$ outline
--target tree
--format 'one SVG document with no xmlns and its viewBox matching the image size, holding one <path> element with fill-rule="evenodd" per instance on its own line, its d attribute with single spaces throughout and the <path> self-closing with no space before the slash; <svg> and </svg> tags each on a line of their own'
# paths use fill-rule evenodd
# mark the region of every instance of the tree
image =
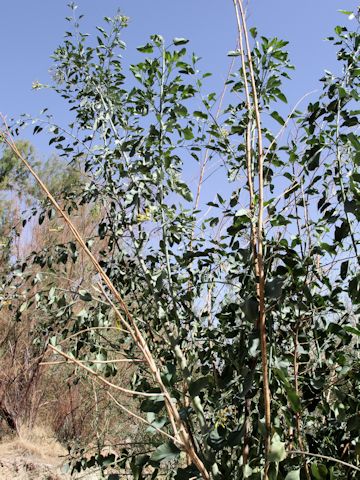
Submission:
<svg viewBox="0 0 360 480">
<path fill-rule="evenodd" d="M 93 423 L 100 427 L 94 412 L 94 402 L 101 405 L 104 411 L 109 410 L 110 403 L 104 393 L 98 392 L 95 385 L 88 386 L 65 365 L 54 375 L 49 367 L 44 367 L 43 362 L 50 335 L 56 333 L 59 326 L 40 308 L 39 292 L 51 301 L 53 284 L 61 291 L 73 292 L 74 286 L 71 278 L 76 275 L 82 278 L 81 282 L 86 285 L 91 270 L 81 254 L 78 263 L 66 261 L 69 252 L 68 233 L 57 221 L 51 211 L 46 215 L 49 204 L 43 201 L 39 188 L 10 148 L 4 148 L 1 163 L 3 167 L 1 210 L 2 218 L 1 283 L 2 310 L 0 343 L 2 367 L 0 378 L 0 419 L 12 433 L 34 428 L 46 418 L 46 424 L 53 429 L 54 436 L 70 443 L 75 436 L 77 442 L 89 437 Z M 84 174 L 52 154 L 45 162 L 40 160 L 33 146 L 27 141 L 16 141 L 17 150 L 28 157 L 56 195 L 71 191 L 71 195 L 76 195 L 77 189 L 84 181 Z M 79 219 L 75 221 L 82 234 L 92 235 L 97 213 L 84 206 L 79 211 Z M 53 268 L 51 260 L 53 254 L 61 256 L 61 267 Z M 26 260 L 32 263 L 31 270 L 26 268 Z M 88 401 L 80 401 L 83 395 Z M 40 225 L 34 222 L 35 215 Z M 77 253 L 70 250 L 72 257 Z M 122 367 L 122 374 L 128 375 Z M 22 228 L 28 223 L 27 230 Z M 21 282 L 16 281 L 21 276 Z"/>
<path fill-rule="evenodd" d="M 239 49 L 229 54 L 240 59 L 240 69 L 232 72 L 227 81 L 229 105 L 220 105 L 221 115 L 215 115 L 216 95 L 203 93 L 207 76 L 199 73 L 197 56 L 187 56 L 186 39 L 176 37 L 168 47 L 162 37 L 154 34 L 139 50 L 145 58 L 125 72 L 121 58 L 125 45 L 121 38 L 127 17 L 104 18 L 108 28 L 99 27 L 95 46 L 80 32 L 73 5 L 74 32 L 68 31 L 63 44 L 54 52 L 54 90 L 68 102 L 75 118 L 68 130 L 54 125 L 47 114 L 35 127 L 35 134 L 47 128 L 60 155 L 82 164 L 89 179 L 74 196 L 70 189 L 58 204 L 43 185 L 55 213 L 62 217 L 79 242 L 69 247 L 76 262 L 79 248 L 88 255 L 95 269 L 90 286 L 69 295 L 54 288 L 51 295 L 40 295 L 38 305 L 65 326 L 51 339 L 50 349 L 120 395 L 109 393 L 119 408 L 137 416 L 124 406 L 124 394 L 141 398 L 139 406 L 153 447 L 149 453 L 119 449 L 117 458 L 94 456 L 89 463 L 130 469 L 134 478 L 157 477 L 164 462 L 171 462 L 164 478 L 187 479 L 267 478 L 292 479 L 356 478 L 359 458 L 359 362 L 358 349 L 359 261 L 358 247 L 359 162 L 358 115 L 353 103 L 358 99 L 359 35 L 345 27 L 336 27 L 334 41 L 343 71 L 336 76 L 328 73 L 322 80 L 324 89 L 318 101 L 310 103 L 304 113 L 294 109 L 285 119 L 279 113 L 278 101 L 287 103 L 281 84 L 291 68 L 284 40 L 259 37 L 253 28 L 251 46 L 242 3 L 234 1 L 239 30 Z M 191 189 L 184 179 L 184 166 L 193 161 L 200 165 L 199 193 L 204 179 L 204 169 L 220 163 L 219 185 L 226 181 L 225 191 L 203 207 L 197 197 L 194 207 Z M 99 210 L 97 234 L 106 246 L 95 253 L 91 239 L 82 238 L 68 215 L 84 205 Z M 115 383 L 116 361 L 124 357 L 138 366 L 128 388 Z M 93 328 L 118 329 L 118 335 L 104 340 Z M 51 258 L 51 265 L 65 261 L 61 250 Z M 100 372 L 94 365 L 99 357 L 107 364 Z M 74 299 L 86 302 L 80 313 L 74 306 Z M 281 134 L 287 127 L 292 127 L 286 142 Z M 12 145 L 11 135 L 4 130 L 3 139 Z M 45 254 L 39 265 L 50 265 Z M 216 211 L 212 217 L 205 213 L 208 207 Z"/>
</svg>

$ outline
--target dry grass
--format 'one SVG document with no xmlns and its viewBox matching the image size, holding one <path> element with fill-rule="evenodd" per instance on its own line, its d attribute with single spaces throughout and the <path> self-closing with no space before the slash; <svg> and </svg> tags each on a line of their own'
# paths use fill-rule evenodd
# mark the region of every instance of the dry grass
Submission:
<svg viewBox="0 0 360 480">
<path fill-rule="evenodd" d="M 5 437 L 0 445 L 0 458 L 21 456 L 24 457 L 35 457 L 52 464 L 60 464 L 67 453 L 65 449 L 46 428 L 38 426 L 31 430 L 21 427 L 18 435 L 10 437 Z"/>
</svg>

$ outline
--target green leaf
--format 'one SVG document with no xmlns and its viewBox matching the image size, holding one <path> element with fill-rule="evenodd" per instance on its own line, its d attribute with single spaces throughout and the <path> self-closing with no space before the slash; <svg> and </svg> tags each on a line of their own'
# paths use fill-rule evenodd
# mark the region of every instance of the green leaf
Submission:
<svg viewBox="0 0 360 480">
<path fill-rule="evenodd" d="M 153 34 L 155 35 L 151 35 L 150 37 L 156 46 L 160 47 L 164 42 L 164 38 L 161 35 L 157 34 Z"/>
<path fill-rule="evenodd" d="M 344 203 L 344 209 L 346 213 L 351 213 L 355 215 L 357 219 L 360 215 L 359 209 L 360 210 L 359 206 L 359 202 L 358 202 L 355 200 L 348 200 L 346 199 Z"/>
<path fill-rule="evenodd" d="M 212 382 L 212 378 L 210 375 L 208 376 L 201 377 L 194 381 L 190 383 L 189 388 L 189 392 L 192 397 L 199 395 L 200 391 L 208 387 Z"/>
<path fill-rule="evenodd" d="M 358 138 L 353 132 L 349 132 L 347 135 L 347 137 L 350 141 L 353 146 L 356 150 L 360 151 L 360 142 Z"/>
<path fill-rule="evenodd" d="M 270 281 L 266 282 L 265 291 L 266 296 L 271 299 L 277 299 L 281 297 L 283 284 L 284 282 L 283 278 L 279 277 L 276 277 Z"/>
<path fill-rule="evenodd" d="M 350 325 L 347 325 L 343 327 L 343 331 L 344 330 L 349 333 L 356 334 L 354 335 L 360 336 L 360 330 Z"/>
<path fill-rule="evenodd" d="M 28 302 L 27 301 L 23 303 L 22 303 L 19 309 L 19 312 L 22 313 L 27 310 L 28 306 Z"/>
<path fill-rule="evenodd" d="M 244 429 L 242 428 L 239 430 L 237 430 L 229 433 L 227 442 L 230 447 L 234 447 L 242 444 L 244 435 Z"/>
<path fill-rule="evenodd" d="M 163 398 L 160 394 L 158 397 L 150 398 L 145 399 L 142 403 L 140 407 L 141 411 L 146 412 L 159 413 L 164 406 L 164 400 Z"/>
<path fill-rule="evenodd" d="M 318 143 L 313 144 L 311 148 L 306 151 L 304 157 L 305 161 L 308 163 L 308 167 L 309 171 L 312 171 L 319 167 L 320 161 L 321 152 L 323 148 L 323 146 Z"/>
<path fill-rule="evenodd" d="M 253 27 L 249 29 L 251 35 L 254 39 L 257 37 L 258 31 L 257 33 L 257 28 L 255 27 Z"/>
<path fill-rule="evenodd" d="M 327 480 L 328 470 L 326 466 L 322 464 L 318 464 L 320 465 L 314 463 L 314 464 L 311 465 L 311 472 L 315 480 Z"/>
<path fill-rule="evenodd" d="M 176 187 L 174 190 L 182 196 L 185 200 L 189 201 L 189 202 L 193 200 L 193 198 L 192 193 L 187 185 L 188 184 L 182 183 L 184 182 L 177 181 L 176 183 Z"/>
<path fill-rule="evenodd" d="M 176 480 L 196 480 L 200 478 L 198 470 L 192 465 L 191 465 L 184 468 L 179 468 L 176 470 L 176 474 L 174 478 Z"/>
<path fill-rule="evenodd" d="M 207 114 L 200 111 L 194 111 L 193 113 L 194 117 L 206 120 L 208 117 L 208 115 Z"/>
<path fill-rule="evenodd" d="M 292 388 L 287 388 L 286 390 L 289 401 L 292 408 L 295 412 L 299 412 L 301 409 L 301 404 L 299 396 L 297 395 L 295 390 Z"/>
<path fill-rule="evenodd" d="M 194 138 L 194 135 L 191 128 L 189 127 L 187 127 L 183 129 L 183 133 L 185 140 L 190 140 Z"/>
<path fill-rule="evenodd" d="M 233 51 L 229 51 L 227 54 L 227 56 L 231 57 L 235 57 L 240 56 L 240 51 L 238 50 L 231 50 Z"/>
<path fill-rule="evenodd" d="M 347 427 L 349 431 L 359 432 L 360 430 L 360 414 L 358 413 L 353 415 L 347 420 Z"/>
<path fill-rule="evenodd" d="M 287 456 L 285 448 L 285 443 L 280 441 L 280 438 L 276 433 L 273 438 L 270 446 L 268 458 L 270 462 L 279 462 L 283 461 L 286 457 Z"/>
<path fill-rule="evenodd" d="M 92 296 L 88 291 L 84 290 L 79 290 L 79 293 L 80 299 L 87 302 L 92 300 Z"/>
<path fill-rule="evenodd" d="M 158 447 L 152 454 L 150 458 L 150 460 L 155 462 L 159 462 L 163 460 L 170 461 L 168 460 L 173 460 L 179 457 L 180 453 L 180 451 L 175 445 L 173 442 L 166 442 Z"/>
<path fill-rule="evenodd" d="M 300 469 L 298 469 L 287 473 L 285 480 L 300 480 Z"/>
<path fill-rule="evenodd" d="M 244 302 L 243 307 L 243 311 L 248 322 L 254 322 L 257 320 L 258 316 L 258 302 L 256 298 L 254 297 L 248 297 Z"/>
<path fill-rule="evenodd" d="M 115 455 L 114 454 L 110 454 L 106 456 L 103 456 L 101 464 L 104 466 L 109 466 L 114 464 L 116 459 Z"/>
<path fill-rule="evenodd" d="M 278 480 L 279 467 L 279 463 L 277 462 L 272 462 L 274 463 L 270 463 L 268 471 L 268 480 Z"/>
<path fill-rule="evenodd" d="M 137 47 L 137 50 L 142 53 L 153 53 L 153 46 L 149 43 L 147 43 L 147 44 L 143 46 Z"/>
<path fill-rule="evenodd" d="M 174 45 L 178 46 L 179 45 L 183 45 L 188 43 L 190 41 L 187 39 L 183 38 L 179 38 L 175 37 L 173 40 Z"/>
<path fill-rule="evenodd" d="M 225 443 L 226 441 L 226 436 L 227 430 L 221 426 L 217 426 L 219 427 L 212 429 L 208 437 L 207 442 L 214 450 L 220 450 Z"/>
<path fill-rule="evenodd" d="M 340 274 L 341 279 L 344 280 L 346 279 L 348 271 L 349 262 L 348 260 L 341 263 Z"/>
<path fill-rule="evenodd" d="M 151 426 L 149 426 L 146 430 L 147 432 L 152 433 L 158 433 L 157 429 L 161 429 L 166 423 L 167 422 L 167 418 L 165 417 L 161 417 L 157 419 L 156 418 L 151 422 Z"/>
<path fill-rule="evenodd" d="M 276 94 L 277 98 L 281 100 L 282 101 L 287 104 L 288 102 L 287 97 L 281 92 L 277 93 Z"/>
<path fill-rule="evenodd" d="M 334 238 L 336 242 L 340 242 L 346 238 L 349 232 L 349 226 L 347 222 L 347 221 L 344 220 L 341 224 L 340 226 L 336 226 L 335 229 L 335 233 Z"/>
<path fill-rule="evenodd" d="M 271 113 L 271 117 L 275 120 L 280 124 L 283 126 L 284 124 L 285 126 L 285 121 L 277 111 L 275 111 Z"/>
</svg>

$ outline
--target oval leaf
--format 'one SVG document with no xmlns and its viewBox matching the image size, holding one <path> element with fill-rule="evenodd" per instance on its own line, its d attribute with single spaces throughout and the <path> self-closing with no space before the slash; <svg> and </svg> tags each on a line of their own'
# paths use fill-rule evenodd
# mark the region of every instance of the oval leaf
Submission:
<svg viewBox="0 0 360 480">
<path fill-rule="evenodd" d="M 190 41 L 187 39 L 183 38 L 179 38 L 175 37 L 173 40 L 174 45 L 183 45 L 188 43 Z"/>
<path fill-rule="evenodd" d="M 151 456 L 151 461 L 158 462 L 164 460 L 170 460 L 174 459 L 178 457 L 180 453 L 180 450 L 176 447 L 174 443 L 170 442 L 168 442 L 161 445 L 155 450 Z"/>
</svg>

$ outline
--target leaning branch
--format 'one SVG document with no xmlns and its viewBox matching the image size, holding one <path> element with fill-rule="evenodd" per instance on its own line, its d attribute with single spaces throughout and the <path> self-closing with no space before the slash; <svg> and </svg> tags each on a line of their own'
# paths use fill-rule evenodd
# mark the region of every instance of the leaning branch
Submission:
<svg viewBox="0 0 360 480">
<path fill-rule="evenodd" d="M 32 175 L 40 187 L 55 209 L 63 219 L 68 226 L 78 243 L 93 264 L 100 277 L 120 306 L 122 313 L 120 311 L 108 296 L 103 286 L 99 284 L 102 291 L 111 305 L 119 321 L 129 332 L 131 336 L 143 355 L 164 399 L 165 404 L 168 415 L 178 446 L 186 452 L 200 473 L 203 479 L 210 480 L 209 473 L 197 453 L 191 439 L 181 418 L 179 410 L 172 400 L 170 393 L 165 386 L 161 377 L 161 373 L 152 355 L 144 337 L 140 331 L 126 304 L 114 285 L 88 247 L 69 217 L 50 192 L 45 184 L 34 170 L 28 161 L 20 152 L 12 136 L 9 128 L 3 115 L 1 115 L 4 127 L 0 132 L 0 137 L 9 147 Z"/>
</svg>

